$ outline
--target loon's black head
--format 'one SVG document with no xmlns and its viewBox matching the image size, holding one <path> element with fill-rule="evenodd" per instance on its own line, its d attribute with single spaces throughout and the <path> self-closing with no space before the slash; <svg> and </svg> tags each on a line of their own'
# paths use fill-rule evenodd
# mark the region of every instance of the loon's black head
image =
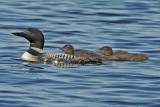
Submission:
<svg viewBox="0 0 160 107">
<path fill-rule="evenodd" d="M 43 33 L 39 30 L 35 28 L 27 28 L 26 31 L 22 32 L 11 33 L 17 36 L 23 37 L 27 39 L 30 43 L 30 47 L 34 47 L 38 48 L 43 49 L 44 43 L 44 37 Z"/>
</svg>

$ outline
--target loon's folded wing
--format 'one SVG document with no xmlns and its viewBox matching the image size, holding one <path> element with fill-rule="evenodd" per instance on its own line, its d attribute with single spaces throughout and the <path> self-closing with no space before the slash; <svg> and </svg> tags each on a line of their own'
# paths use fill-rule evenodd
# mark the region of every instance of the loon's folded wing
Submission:
<svg viewBox="0 0 160 107">
<path fill-rule="evenodd" d="M 101 63 L 101 58 L 96 58 L 92 57 L 94 58 L 89 58 L 77 57 L 73 55 L 66 54 L 60 53 L 44 53 L 40 55 L 39 58 L 40 59 L 42 60 L 40 61 L 48 62 L 57 61 L 61 61 L 71 63 L 84 64 L 88 64 Z"/>
</svg>

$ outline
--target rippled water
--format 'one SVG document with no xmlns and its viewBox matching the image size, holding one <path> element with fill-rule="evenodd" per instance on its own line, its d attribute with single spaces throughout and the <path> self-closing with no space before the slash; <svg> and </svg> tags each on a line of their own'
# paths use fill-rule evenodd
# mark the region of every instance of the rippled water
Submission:
<svg viewBox="0 0 160 107">
<path fill-rule="evenodd" d="M 135 107 L 144 106 L 160 106 L 160 69 L 159 65 L 160 47 L 160 4 L 159 0 L 80 0 L 37 0 L 4 0 L 0 2 L 0 11 L 1 15 L 0 20 L 0 33 L 1 37 L 0 42 L 0 104 L 1 107 L 17 106 L 30 107 L 92 107 L 117 107 L 131 106 Z M 94 52 L 93 50 L 107 45 L 113 47 L 114 50 L 123 50 L 135 53 L 144 53 L 150 57 L 149 61 L 141 62 L 104 61 L 102 65 L 85 65 L 83 66 L 77 65 L 62 67 L 54 66 L 45 64 L 41 65 L 35 64 L 28 64 L 20 59 L 20 56 L 29 48 L 29 43 L 23 38 L 17 37 L 10 34 L 13 32 L 23 31 L 29 27 L 35 27 L 43 31 L 46 39 L 45 42 L 44 52 L 63 52 L 57 49 L 66 44 L 70 44 L 74 45 L 76 49 L 88 50 Z M 94 53 L 101 54 L 96 52 Z"/>
</svg>

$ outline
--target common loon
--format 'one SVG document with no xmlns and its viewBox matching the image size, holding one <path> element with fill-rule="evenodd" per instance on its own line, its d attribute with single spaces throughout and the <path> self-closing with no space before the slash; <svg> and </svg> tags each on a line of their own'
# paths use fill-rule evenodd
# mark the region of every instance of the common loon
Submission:
<svg viewBox="0 0 160 107">
<path fill-rule="evenodd" d="M 101 56 L 102 55 L 98 55 L 94 53 L 92 53 L 88 51 L 83 50 L 75 51 L 74 47 L 72 45 L 68 44 L 66 45 L 65 45 L 62 47 L 58 49 L 65 51 L 67 55 L 68 54 L 73 55 L 79 57 L 92 58 L 100 58 Z"/>
<path fill-rule="evenodd" d="M 102 60 L 111 60 L 126 61 L 144 61 L 149 59 L 149 57 L 143 54 L 135 54 L 129 53 L 126 51 L 117 51 L 113 52 L 111 47 L 107 46 L 103 46 L 105 47 L 102 47 L 98 49 L 97 49 L 94 51 L 98 51 L 102 53 L 103 55 L 102 56 Z"/>
<path fill-rule="evenodd" d="M 71 63 L 101 63 L 101 59 L 95 58 L 87 58 L 77 57 L 73 55 L 66 54 L 60 53 L 42 53 L 42 52 L 44 45 L 44 37 L 43 33 L 39 30 L 35 28 L 27 28 L 24 32 L 20 32 L 12 33 L 14 35 L 18 36 L 23 37 L 29 41 L 30 42 L 30 46 L 28 51 L 24 53 L 21 57 L 22 60 L 37 62 L 45 62 L 49 63 L 47 62 L 57 61 L 61 61 Z"/>
</svg>

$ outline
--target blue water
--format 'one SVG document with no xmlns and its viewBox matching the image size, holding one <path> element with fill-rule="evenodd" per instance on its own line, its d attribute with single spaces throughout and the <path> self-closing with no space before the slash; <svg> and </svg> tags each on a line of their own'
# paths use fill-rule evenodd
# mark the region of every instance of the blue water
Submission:
<svg viewBox="0 0 160 107">
<path fill-rule="evenodd" d="M 0 2 L 0 36 L 1 34 L 0 45 L 0 107 L 122 107 L 126 106 L 133 107 L 149 106 L 158 107 L 160 106 L 160 65 L 159 67 L 160 59 L 160 4 L 159 0 L 53 0 L 4 0 Z M 12 35 L 13 32 L 21 32 L 29 27 L 34 27 L 39 29 L 45 34 L 45 43 L 44 52 L 61 52 L 58 48 L 66 44 L 70 44 L 74 45 L 76 49 L 88 50 L 95 53 L 101 54 L 93 50 L 105 46 L 111 46 L 115 52 L 115 50 L 122 50 L 134 53 L 142 53 L 147 55 L 151 58 L 145 62 L 113 61 L 103 61 L 103 64 L 99 65 L 92 65 L 92 64 L 81 66 L 82 65 L 63 66 L 65 67 L 43 64 L 29 64 L 21 60 L 20 56 L 28 49 L 29 45 L 28 41 L 22 38 Z"/>
</svg>

